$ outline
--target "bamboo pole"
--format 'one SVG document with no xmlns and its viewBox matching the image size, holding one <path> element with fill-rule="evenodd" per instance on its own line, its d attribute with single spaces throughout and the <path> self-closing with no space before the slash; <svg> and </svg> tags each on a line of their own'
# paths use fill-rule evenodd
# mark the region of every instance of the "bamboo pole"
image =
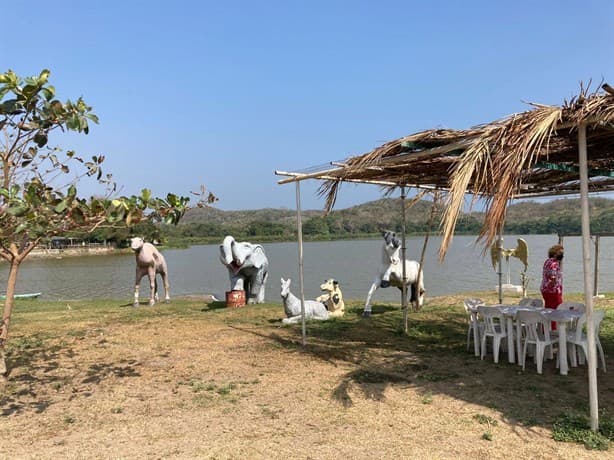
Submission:
<svg viewBox="0 0 614 460">
<path fill-rule="evenodd" d="M 596 234 L 595 239 L 595 251 L 594 255 L 595 259 L 594 264 L 594 288 L 593 292 L 594 296 L 599 296 L 598 282 L 599 278 L 599 254 L 600 236 Z"/>
<path fill-rule="evenodd" d="M 403 313 L 404 333 L 408 334 L 408 315 L 407 292 L 406 259 L 406 219 L 405 200 L 406 196 L 405 187 L 402 185 L 401 190 L 402 220 L 402 241 L 401 254 L 402 276 L 401 300 Z"/>
<path fill-rule="evenodd" d="M 300 186 L 300 181 L 296 181 L 296 197 L 297 219 L 298 252 L 299 256 L 299 268 L 300 290 L 301 309 L 302 341 L 302 345 L 306 346 L 306 332 L 305 311 L 304 288 L 303 256 L 303 243 L 302 228 L 301 209 Z"/>
<path fill-rule="evenodd" d="M 588 361 L 589 398 L 590 416 L 590 429 L 596 432 L 599 428 L 598 407 L 597 376 L 596 371 L 596 359 L 595 336 L 593 317 L 593 302 L 591 276 L 590 251 L 590 223 L 588 193 L 587 143 L 586 138 L 586 124 L 582 123 L 578 126 L 578 141 L 580 176 L 581 204 L 582 240 L 583 256 L 584 286 L 584 297 L 586 309 Z"/>
<path fill-rule="evenodd" d="M 430 213 L 428 223 L 427 233 L 426 233 L 424 242 L 419 263 L 418 276 L 419 281 L 423 275 L 423 268 L 426 251 L 428 244 L 433 221 L 436 213 L 440 196 L 438 191 L 433 194 L 433 202 Z M 418 290 L 416 293 L 417 299 L 420 295 L 420 292 Z M 416 309 L 422 308 L 418 306 Z M 417 288 L 419 290 L 419 284 Z M 416 300 L 416 306 L 418 303 Z"/>
<path fill-rule="evenodd" d="M 501 304 L 503 303 L 503 297 L 502 276 L 503 276 L 502 269 L 502 243 L 503 239 L 500 232 L 497 241 L 497 247 L 498 269 L 498 303 Z"/>
</svg>

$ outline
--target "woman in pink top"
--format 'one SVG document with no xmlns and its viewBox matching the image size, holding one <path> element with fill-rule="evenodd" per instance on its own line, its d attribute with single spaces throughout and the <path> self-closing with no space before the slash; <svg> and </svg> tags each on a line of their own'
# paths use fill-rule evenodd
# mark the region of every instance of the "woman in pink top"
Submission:
<svg viewBox="0 0 614 460">
<path fill-rule="evenodd" d="M 553 245 L 548 252 L 548 259 L 544 262 L 543 269 L 543 274 L 541 286 L 541 292 L 544 302 L 546 308 L 555 309 L 563 302 L 563 285 L 561 263 L 564 253 L 564 249 L 562 245 Z M 555 325 L 553 322 L 553 330 Z"/>
</svg>

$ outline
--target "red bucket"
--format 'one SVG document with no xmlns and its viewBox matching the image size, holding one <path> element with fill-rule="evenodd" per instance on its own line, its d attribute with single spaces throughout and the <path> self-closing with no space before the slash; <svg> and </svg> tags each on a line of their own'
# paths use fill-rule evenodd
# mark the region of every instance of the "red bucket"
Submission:
<svg viewBox="0 0 614 460">
<path fill-rule="evenodd" d="M 233 290 L 226 292 L 226 307 L 231 308 L 241 307 L 246 305 L 246 298 L 244 290 Z"/>
</svg>

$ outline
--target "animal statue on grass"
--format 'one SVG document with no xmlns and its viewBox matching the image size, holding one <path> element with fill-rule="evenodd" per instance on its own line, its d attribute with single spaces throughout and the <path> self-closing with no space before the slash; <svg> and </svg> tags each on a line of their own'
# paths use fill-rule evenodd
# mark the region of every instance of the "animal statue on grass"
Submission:
<svg viewBox="0 0 614 460">
<path fill-rule="evenodd" d="M 324 304 L 329 313 L 329 317 L 340 317 L 344 315 L 345 307 L 341 290 L 338 281 L 334 279 L 327 279 L 319 288 L 325 293 L 316 298 L 316 301 L 321 302 Z"/>
<path fill-rule="evenodd" d="M 281 297 L 283 301 L 284 310 L 287 317 L 282 319 L 283 324 L 293 324 L 301 322 L 301 301 L 294 295 L 290 291 L 291 280 L 289 279 L 285 280 L 281 277 Z M 305 320 L 325 320 L 329 319 L 329 313 L 324 304 L 321 302 L 313 300 L 304 300 Z"/>
<path fill-rule="evenodd" d="M 133 306 L 139 306 L 139 293 L 140 283 L 143 276 L 148 275 L 150 287 L 150 296 L 149 305 L 153 305 L 159 300 L 156 275 L 160 274 L 163 281 L 165 292 L 165 302 L 170 303 L 170 293 L 168 277 L 168 269 L 165 259 L 155 246 L 150 243 L 146 243 L 143 239 L 139 237 L 131 238 L 131 249 L 135 252 L 136 260 L 136 275 Z"/>
<path fill-rule="evenodd" d="M 363 316 L 367 317 L 371 315 L 371 299 L 378 287 L 386 288 L 390 286 L 394 286 L 401 289 L 403 284 L 403 268 L 400 257 L 400 251 L 401 243 L 394 232 L 388 231 L 383 232 L 384 242 L 382 250 L 382 261 L 375 279 L 368 293 L 363 312 Z M 423 276 L 419 262 L 405 259 L 406 284 L 410 287 L 411 293 L 410 300 L 416 309 L 421 308 L 423 304 L 425 291 L 423 281 Z"/>
<path fill-rule="evenodd" d="M 246 290 L 247 304 L 263 303 L 265 295 L 265 286 L 268 275 L 268 260 L 261 245 L 244 242 L 238 242 L 231 236 L 226 236 L 220 246 L 220 260 L 227 268 L 229 273 L 231 290 Z"/>
</svg>

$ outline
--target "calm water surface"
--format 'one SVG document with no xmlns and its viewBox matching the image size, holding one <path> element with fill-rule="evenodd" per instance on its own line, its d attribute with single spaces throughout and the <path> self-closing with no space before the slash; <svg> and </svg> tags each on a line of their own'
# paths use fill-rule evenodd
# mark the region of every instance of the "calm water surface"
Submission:
<svg viewBox="0 0 614 460">
<path fill-rule="evenodd" d="M 87 298 L 132 299 L 135 263 L 133 254 L 55 258 L 53 259 L 27 259 L 20 270 L 17 292 L 43 292 L 41 299 L 61 300 Z M 333 277 L 340 281 L 345 299 L 364 299 L 380 265 L 382 240 L 360 240 L 304 243 L 305 298 L 315 298 L 320 294 L 319 287 L 325 278 Z M 438 261 L 439 237 L 431 237 L 426 253 L 424 270 L 427 296 L 447 295 L 467 291 L 494 290 L 497 283 L 497 275 L 492 267 L 489 253 L 483 258 L 481 246 L 476 246 L 474 236 L 456 236 L 443 264 Z M 229 286 L 227 270 L 218 259 L 218 244 L 194 246 L 187 249 L 171 249 L 163 251 L 170 270 L 171 296 L 213 294 L 222 299 Z M 293 279 L 292 292 L 299 294 L 298 265 L 298 247 L 295 243 L 271 243 L 263 245 L 269 259 L 270 269 L 266 290 L 266 302 L 280 302 L 280 277 Z M 583 286 L 581 239 L 577 237 L 565 237 L 564 284 L 566 292 L 582 292 Z M 555 235 L 523 235 L 529 246 L 529 291 L 538 291 L 541 266 L 550 246 L 559 240 Z M 599 292 L 614 291 L 614 238 L 603 237 L 600 245 Z M 424 242 L 422 237 L 407 238 L 407 258 L 419 260 Z M 394 288 L 380 289 L 375 293 L 374 301 L 400 301 L 400 291 Z M 520 285 L 519 274 L 523 265 L 516 259 L 511 259 L 511 282 Z M 0 290 L 5 286 L 8 273 L 7 265 L 3 263 L 0 267 Z M 506 248 L 516 247 L 516 236 L 506 236 L 502 245 Z M 144 277 L 141 284 L 141 295 L 146 298 L 149 289 Z"/>
</svg>

